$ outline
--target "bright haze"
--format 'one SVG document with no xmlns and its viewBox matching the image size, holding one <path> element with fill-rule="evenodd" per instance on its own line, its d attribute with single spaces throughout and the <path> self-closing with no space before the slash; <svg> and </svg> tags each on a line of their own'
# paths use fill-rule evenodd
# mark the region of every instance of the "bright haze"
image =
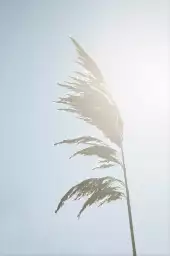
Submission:
<svg viewBox="0 0 170 256">
<path fill-rule="evenodd" d="M 124 144 L 137 248 L 139 255 L 169 255 L 169 223 L 168 219 L 169 205 L 169 165 L 168 161 L 169 139 L 169 121 L 168 117 L 169 105 L 168 49 L 169 45 L 168 36 L 168 1 L 162 0 L 143 0 L 139 1 L 121 0 L 81 0 L 64 0 L 60 1 L 50 0 L 14 0 L 0 0 L 0 35 L 1 39 L 0 56 L 0 113 L 1 117 L 0 136 L 1 140 L 0 149 L 1 160 L 0 165 L 0 255 L 8 254 L 25 255 L 31 254 L 80 255 L 131 255 L 131 248 L 126 201 L 115 202 L 100 208 L 94 206 L 86 210 L 78 221 L 76 216 L 83 202 L 73 202 L 69 201 L 56 216 L 54 212 L 61 197 L 70 187 L 85 178 L 97 175 L 119 175 L 120 170 L 114 169 L 107 171 L 91 171 L 96 159 L 79 157 L 69 161 L 69 156 L 77 150 L 71 146 L 54 147 L 53 144 L 57 141 L 82 135 L 95 135 L 98 131 L 68 114 L 57 112 L 56 107 L 52 102 L 62 95 L 63 91 L 57 87 L 57 82 L 62 82 L 68 78 L 77 67 L 74 62 L 76 58 L 76 52 L 68 36 L 72 35 L 94 59 L 102 71 L 109 88 L 120 109 L 124 122 Z"/>
</svg>

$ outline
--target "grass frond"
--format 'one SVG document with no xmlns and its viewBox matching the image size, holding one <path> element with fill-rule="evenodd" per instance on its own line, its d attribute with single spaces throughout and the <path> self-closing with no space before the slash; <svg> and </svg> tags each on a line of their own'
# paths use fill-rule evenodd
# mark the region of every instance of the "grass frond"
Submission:
<svg viewBox="0 0 170 256">
<path fill-rule="evenodd" d="M 67 200 L 71 199 L 78 200 L 84 197 L 87 197 L 87 199 L 80 211 L 78 215 L 79 218 L 82 213 L 87 207 L 97 203 L 100 206 L 106 203 L 120 199 L 124 198 L 125 197 L 124 190 L 124 184 L 122 181 L 109 176 L 105 176 L 107 177 L 97 178 L 93 178 L 87 179 L 72 187 L 62 198 L 59 203 L 55 212 L 56 213 L 61 209 Z"/>
<path fill-rule="evenodd" d="M 83 68 L 83 72 L 75 72 L 75 76 L 70 76 L 70 81 L 62 83 L 59 83 L 59 85 L 68 89 L 69 93 L 65 96 L 60 98 L 56 103 L 64 105 L 67 108 L 61 108 L 58 110 L 74 113 L 77 117 L 94 126 L 98 129 L 113 143 L 120 147 L 123 137 L 123 123 L 117 106 L 107 89 L 107 86 L 101 73 L 95 62 L 92 59 L 84 50 L 75 40 L 76 39 L 71 38 L 71 39 L 75 46 L 78 54 L 78 62 Z"/>
</svg>

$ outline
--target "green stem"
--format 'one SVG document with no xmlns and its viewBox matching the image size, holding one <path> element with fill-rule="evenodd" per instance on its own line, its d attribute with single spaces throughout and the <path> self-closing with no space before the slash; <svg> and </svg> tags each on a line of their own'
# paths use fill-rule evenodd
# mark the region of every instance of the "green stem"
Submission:
<svg viewBox="0 0 170 256">
<path fill-rule="evenodd" d="M 128 214 L 129 220 L 130 232 L 131 236 L 132 248 L 133 252 L 133 256 L 137 256 L 135 241 L 134 231 L 133 224 L 131 209 L 130 197 L 129 192 L 127 177 L 127 173 L 126 169 L 125 160 L 123 148 L 123 147 L 122 145 L 121 150 L 122 155 L 123 167 L 124 177 L 126 190 L 127 202 Z"/>
</svg>

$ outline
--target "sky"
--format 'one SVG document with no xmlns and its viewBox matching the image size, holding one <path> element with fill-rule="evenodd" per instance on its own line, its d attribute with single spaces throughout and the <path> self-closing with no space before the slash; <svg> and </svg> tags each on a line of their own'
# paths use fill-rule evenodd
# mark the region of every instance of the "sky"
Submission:
<svg viewBox="0 0 170 256">
<path fill-rule="evenodd" d="M 168 20 L 169 16 L 167 0 L 145 0 L 141 1 L 125 0 L 85 0 L 60 1 L 54 0 L 5 0 L 0 0 L 0 7 L 0 114 L 1 118 L 0 135 L 0 206 L 0 255 L 11 254 L 24 255 L 48 254 L 61 255 L 131 255 L 131 247 L 126 201 L 117 202 L 98 208 L 94 206 L 86 210 L 78 221 L 76 216 L 83 202 L 68 202 L 58 214 L 54 214 L 57 204 L 64 193 L 73 185 L 87 177 L 110 175 L 120 175 L 120 170 L 114 169 L 107 171 L 91 171 L 97 159 L 80 158 L 69 160 L 69 156 L 75 151 L 76 147 L 53 147 L 54 142 L 82 135 L 97 135 L 102 136 L 97 130 L 77 120 L 68 114 L 58 112 L 53 101 L 63 94 L 62 90 L 57 87 L 57 82 L 61 82 L 67 79 L 75 69 L 76 52 L 67 35 L 72 35 L 95 60 L 102 71 L 109 88 L 121 111 L 124 121 L 124 145 L 136 240 L 137 252 L 141 255 L 169 255 L 170 225 L 168 218 L 169 210 L 169 164 L 168 160 L 169 142 L 169 120 L 168 116 L 169 108 L 168 88 L 169 84 L 168 70 Z"/>
</svg>

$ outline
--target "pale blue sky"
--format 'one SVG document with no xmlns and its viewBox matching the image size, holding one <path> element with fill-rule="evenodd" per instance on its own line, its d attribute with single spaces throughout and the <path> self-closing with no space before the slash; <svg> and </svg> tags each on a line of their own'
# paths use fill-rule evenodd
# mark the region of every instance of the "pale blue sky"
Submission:
<svg viewBox="0 0 170 256">
<path fill-rule="evenodd" d="M 56 82 L 65 80 L 76 67 L 73 62 L 77 56 L 67 35 L 73 35 L 96 60 L 104 74 L 113 95 L 120 107 L 125 123 L 125 150 L 130 188 L 135 229 L 137 249 L 140 255 L 169 255 L 170 251 L 169 244 L 168 197 L 169 173 L 168 162 L 168 51 L 168 1 L 162 0 L 147 0 L 140 1 L 118 0 L 64 0 L 60 1 L 54 0 L 19 0 L 0 0 L 0 113 L 1 117 L 0 136 L 1 141 L 0 150 L 1 159 L 0 168 L 0 254 L 44 254 L 91 255 L 95 254 L 130 255 L 131 249 L 126 206 L 125 202 L 119 202 L 105 206 L 99 209 L 95 206 L 86 210 L 78 222 L 76 216 L 82 202 L 68 202 L 57 216 L 53 213 L 58 201 L 68 188 L 84 178 L 97 175 L 118 174 L 119 170 L 102 171 L 98 173 L 91 171 L 96 159 L 78 158 L 69 162 L 68 158 L 75 148 L 67 147 L 54 148 L 53 143 L 67 137 L 85 134 L 97 134 L 96 130 L 77 121 L 67 114 L 57 112 L 56 107 L 52 102 L 63 92 L 56 86 Z"/>
</svg>

